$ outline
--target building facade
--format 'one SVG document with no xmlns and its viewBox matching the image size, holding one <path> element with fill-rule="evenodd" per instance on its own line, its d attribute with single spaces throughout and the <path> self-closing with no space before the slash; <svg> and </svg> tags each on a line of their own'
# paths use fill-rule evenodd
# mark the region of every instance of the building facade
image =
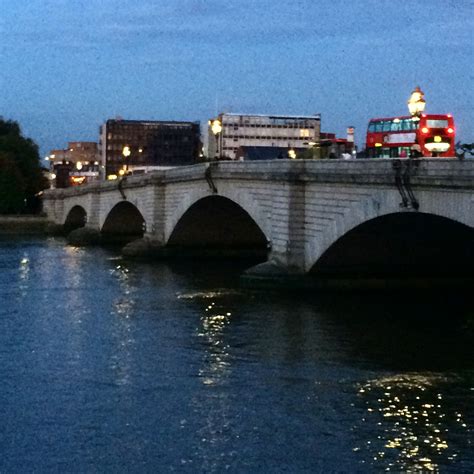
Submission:
<svg viewBox="0 0 474 474">
<path fill-rule="evenodd" d="M 319 158 L 345 158 L 345 159 L 354 157 L 356 151 L 354 139 L 354 127 L 347 127 L 347 138 L 337 138 L 335 133 L 321 133 L 321 139 L 319 145 Z"/>
<path fill-rule="evenodd" d="M 320 141 L 320 129 L 321 119 L 320 115 L 302 116 L 221 113 L 217 118 L 209 120 L 208 143 L 208 158 L 213 159 L 237 159 L 237 151 L 242 147 L 278 147 L 288 149 L 308 148 Z"/>
<path fill-rule="evenodd" d="M 199 122 L 151 121 L 146 121 L 111 119 L 101 126 L 100 133 L 100 141 L 101 161 L 105 171 L 105 176 L 109 179 L 114 179 L 118 176 L 130 173 L 162 168 L 196 163 L 201 153 L 200 128 Z"/>
<path fill-rule="evenodd" d="M 296 159 L 304 152 L 308 150 L 307 148 L 298 148 L 276 147 L 271 147 L 259 146 L 255 147 L 249 146 L 241 146 L 236 152 L 236 160 L 241 161 L 259 161 L 264 160 L 287 159 Z"/>
<path fill-rule="evenodd" d="M 52 150 L 47 158 L 50 164 L 50 177 L 52 181 L 52 186 L 60 188 L 83 184 L 99 179 L 100 173 L 100 160 L 97 142 L 74 141 L 68 143 L 67 149 L 58 149 Z"/>
</svg>

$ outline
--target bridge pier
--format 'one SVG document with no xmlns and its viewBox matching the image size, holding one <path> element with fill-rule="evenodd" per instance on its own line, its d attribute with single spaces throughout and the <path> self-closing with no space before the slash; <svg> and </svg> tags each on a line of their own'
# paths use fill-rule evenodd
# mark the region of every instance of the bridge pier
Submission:
<svg viewBox="0 0 474 474">
<path fill-rule="evenodd" d="M 87 226 L 80 227 L 71 231 L 66 237 L 68 244 L 76 246 L 84 246 L 97 245 L 101 243 L 101 235 L 100 231 L 97 227 L 93 226 Z"/>
<path fill-rule="evenodd" d="M 165 247 L 158 239 L 154 238 L 154 236 L 149 234 L 145 234 L 143 238 L 137 239 L 130 242 L 123 247 L 121 252 L 123 256 L 127 257 L 136 258 L 150 258 L 160 254 Z"/>
</svg>

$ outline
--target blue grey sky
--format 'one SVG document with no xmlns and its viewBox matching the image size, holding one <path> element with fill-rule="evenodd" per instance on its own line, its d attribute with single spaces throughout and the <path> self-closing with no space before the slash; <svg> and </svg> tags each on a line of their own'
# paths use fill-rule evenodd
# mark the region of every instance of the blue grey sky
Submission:
<svg viewBox="0 0 474 474">
<path fill-rule="evenodd" d="M 428 113 L 454 113 L 459 140 L 474 142 L 474 100 L 473 87 L 474 65 L 474 0 L 28 0 L 0 0 L 1 51 L 0 60 L 0 115 L 19 121 L 25 133 L 38 143 L 43 157 L 50 149 L 66 147 L 68 141 L 98 140 L 98 128 L 106 119 L 118 116 L 129 119 L 206 121 L 218 111 L 281 114 L 322 114 L 322 129 L 343 136 L 348 125 L 356 126 L 356 142 L 362 145 L 368 119 L 407 114 L 406 102 L 413 88 L 418 85 L 424 90 Z"/>
</svg>

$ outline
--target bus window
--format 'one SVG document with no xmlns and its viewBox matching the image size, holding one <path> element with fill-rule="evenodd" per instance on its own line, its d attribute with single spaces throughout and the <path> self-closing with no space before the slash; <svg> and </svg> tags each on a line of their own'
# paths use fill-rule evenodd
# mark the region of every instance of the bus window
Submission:
<svg viewBox="0 0 474 474">
<path fill-rule="evenodd" d="M 375 124 L 374 122 L 370 122 L 369 124 L 368 131 L 370 132 L 374 132 L 375 130 Z"/>
<path fill-rule="evenodd" d="M 447 128 L 448 126 L 448 122 L 447 120 L 443 120 L 437 119 L 439 120 L 433 119 L 428 119 L 426 122 L 427 127 L 432 128 Z"/>
<path fill-rule="evenodd" d="M 404 131 L 410 131 L 415 129 L 415 127 L 414 122 L 410 119 L 405 119 L 401 121 L 401 129 Z"/>
<path fill-rule="evenodd" d="M 390 131 L 391 129 L 391 121 L 384 121 L 383 124 L 383 131 L 386 132 Z"/>
<path fill-rule="evenodd" d="M 376 122 L 375 125 L 375 132 L 382 132 L 383 130 L 383 122 Z"/>
<path fill-rule="evenodd" d="M 399 121 L 394 121 L 392 122 L 391 123 L 391 131 L 397 132 L 395 131 L 401 131 L 401 122 Z"/>
</svg>

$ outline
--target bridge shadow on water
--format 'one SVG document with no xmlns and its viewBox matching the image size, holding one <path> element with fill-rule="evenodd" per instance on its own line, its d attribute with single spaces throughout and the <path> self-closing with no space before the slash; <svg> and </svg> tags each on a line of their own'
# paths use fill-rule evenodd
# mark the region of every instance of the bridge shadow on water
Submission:
<svg viewBox="0 0 474 474">
<path fill-rule="evenodd" d="M 224 288 L 236 290 L 250 303 L 258 301 L 259 305 L 268 304 L 270 312 L 276 304 L 286 309 L 291 325 L 300 318 L 300 311 L 307 316 L 312 313 L 317 313 L 318 322 L 326 321 L 338 333 L 338 327 L 345 335 L 350 334 L 350 339 L 344 341 L 344 346 L 356 356 L 363 353 L 365 358 L 391 369 L 430 370 L 449 370 L 450 365 L 471 367 L 474 359 L 474 306 L 471 292 L 450 287 L 444 290 L 424 288 L 384 289 L 336 289 L 328 290 L 287 287 L 256 289 L 241 286 L 240 275 L 259 260 L 254 259 L 244 260 L 176 261 L 165 263 L 172 271 L 193 286 L 197 284 L 212 288 Z"/>
</svg>

